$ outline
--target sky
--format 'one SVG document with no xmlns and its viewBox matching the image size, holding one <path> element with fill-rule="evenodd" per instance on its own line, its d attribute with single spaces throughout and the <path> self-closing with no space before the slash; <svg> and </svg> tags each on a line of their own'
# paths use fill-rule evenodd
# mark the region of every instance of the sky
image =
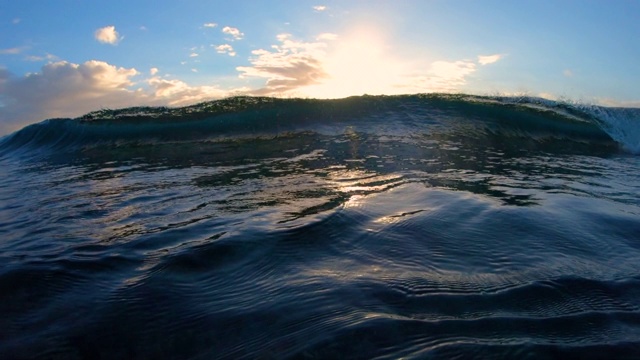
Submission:
<svg viewBox="0 0 640 360">
<path fill-rule="evenodd" d="M 487 95 L 526 95 L 612 106 L 640 107 L 640 0 L 416 0 L 372 1 L 241 0 L 229 1 L 189 0 L 112 0 L 108 2 L 74 0 L 0 0 L 0 136 L 48 118 L 77 117 L 94 110 L 146 105 L 180 106 L 237 95 L 330 98 L 367 94 L 405 94 L 439 92 Z"/>
</svg>

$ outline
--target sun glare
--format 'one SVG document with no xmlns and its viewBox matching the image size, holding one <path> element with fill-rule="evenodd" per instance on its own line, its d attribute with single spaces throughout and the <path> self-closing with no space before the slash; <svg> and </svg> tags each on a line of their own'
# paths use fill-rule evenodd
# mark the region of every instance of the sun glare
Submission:
<svg viewBox="0 0 640 360">
<path fill-rule="evenodd" d="M 372 94 L 391 94 L 400 92 L 397 86 L 400 81 L 402 69 L 402 63 L 394 59 L 387 54 L 384 39 L 370 31 L 357 31 L 346 38 L 337 40 L 334 50 L 327 55 L 325 66 L 328 77 L 322 83 L 304 88 L 300 91 L 308 96 L 322 98 L 337 98 L 353 95 Z"/>
</svg>

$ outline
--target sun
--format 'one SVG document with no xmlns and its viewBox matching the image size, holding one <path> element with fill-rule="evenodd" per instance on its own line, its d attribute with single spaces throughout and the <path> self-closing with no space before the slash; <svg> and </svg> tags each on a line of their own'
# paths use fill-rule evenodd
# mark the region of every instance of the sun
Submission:
<svg viewBox="0 0 640 360">
<path fill-rule="evenodd" d="M 324 61 L 324 68 L 328 76 L 325 80 L 318 84 L 308 86 L 298 90 L 304 95 L 317 98 L 339 98 L 354 95 L 368 94 L 372 95 L 383 94 L 394 94 L 401 93 L 401 88 L 397 85 L 402 83 L 402 75 L 404 68 L 402 62 L 390 56 L 383 36 L 379 36 L 374 30 L 360 29 L 353 32 L 345 38 L 339 39 Z"/>
</svg>

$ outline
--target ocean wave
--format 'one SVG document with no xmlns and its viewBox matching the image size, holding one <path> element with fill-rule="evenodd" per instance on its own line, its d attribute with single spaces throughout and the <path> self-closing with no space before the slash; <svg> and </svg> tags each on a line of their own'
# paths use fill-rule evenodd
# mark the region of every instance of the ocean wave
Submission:
<svg viewBox="0 0 640 360">
<path fill-rule="evenodd" d="M 101 111 L 76 119 L 49 120 L 26 128 L 0 140 L 0 236 L 0 327 L 6 335 L 0 345 L 0 352 L 10 358 L 378 358 L 631 358 L 640 348 L 640 278 L 637 271 L 640 254 L 640 165 L 633 151 L 634 110 L 582 106 L 532 98 L 455 95 L 367 96 L 336 100 L 233 98 L 180 109 L 140 108 Z"/>
<path fill-rule="evenodd" d="M 500 142 L 516 139 L 523 143 L 534 142 L 539 144 L 569 140 L 578 143 L 590 143 L 637 153 L 640 149 L 640 110 L 579 105 L 527 97 L 486 97 L 469 95 L 423 94 L 398 96 L 363 96 L 334 100 L 268 98 L 264 97 L 236 97 L 179 108 L 145 107 L 96 111 L 75 119 L 53 119 L 29 126 L 0 140 L 0 155 L 7 156 L 15 152 L 50 151 L 76 151 L 97 148 L 132 147 L 176 143 L 191 143 L 245 139 L 269 139 L 283 135 L 309 132 L 325 135 L 345 134 L 349 131 L 412 138 L 419 134 L 433 138 L 454 136 L 461 140 Z"/>
</svg>

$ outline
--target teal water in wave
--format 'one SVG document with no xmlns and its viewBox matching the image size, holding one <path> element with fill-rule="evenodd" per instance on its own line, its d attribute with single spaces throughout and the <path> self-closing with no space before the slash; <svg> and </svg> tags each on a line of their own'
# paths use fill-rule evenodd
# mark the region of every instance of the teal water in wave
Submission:
<svg viewBox="0 0 640 360">
<path fill-rule="evenodd" d="M 182 108 L 135 108 L 94 112 L 77 119 L 55 119 L 33 125 L 0 139 L 0 351 L 3 358 L 135 359 L 340 358 L 635 358 L 640 348 L 640 110 L 577 105 L 532 98 L 484 97 L 461 95 L 367 96 L 338 100 L 234 98 Z"/>
</svg>

